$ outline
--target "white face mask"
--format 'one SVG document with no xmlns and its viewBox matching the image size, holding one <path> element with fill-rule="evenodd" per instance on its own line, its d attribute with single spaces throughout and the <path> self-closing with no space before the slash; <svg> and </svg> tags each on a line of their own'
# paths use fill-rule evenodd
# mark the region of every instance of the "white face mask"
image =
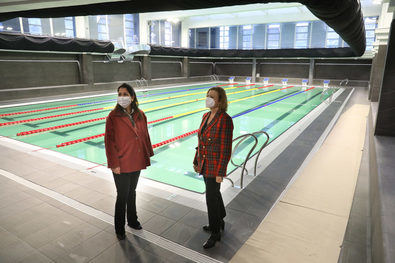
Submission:
<svg viewBox="0 0 395 263">
<path fill-rule="evenodd" d="M 213 108 L 215 105 L 215 101 L 214 99 L 210 97 L 206 97 L 206 99 L 205 103 L 207 108 Z"/>
<path fill-rule="evenodd" d="M 126 108 L 131 104 L 131 98 L 128 96 L 118 96 L 117 101 L 117 102 L 121 107 Z"/>
</svg>

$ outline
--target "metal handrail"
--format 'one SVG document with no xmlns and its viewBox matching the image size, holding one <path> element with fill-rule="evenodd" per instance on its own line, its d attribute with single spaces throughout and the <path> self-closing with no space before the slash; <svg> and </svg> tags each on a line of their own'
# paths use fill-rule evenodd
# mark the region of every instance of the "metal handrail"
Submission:
<svg viewBox="0 0 395 263">
<path fill-rule="evenodd" d="M 346 86 L 347 85 L 349 80 L 348 79 L 348 78 L 341 80 L 339 84 L 340 87 L 344 81 L 346 83 L 342 86 Z"/>
<path fill-rule="evenodd" d="M 256 170 L 259 156 L 262 151 L 267 145 L 270 139 L 269 134 L 267 132 L 263 131 L 259 131 L 252 133 L 253 135 L 260 134 L 265 134 L 267 137 L 267 139 L 263 145 L 257 153 L 256 160 L 255 158 L 254 171 L 254 176 L 256 176 Z"/>
<path fill-rule="evenodd" d="M 240 188 L 243 188 L 244 171 L 246 171 L 248 175 L 248 170 L 245 168 L 246 164 L 246 163 L 249 159 L 252 152 L 255 148 L 258 142 L 258 140 L 255 135 L 248 133 L 250 134 L 245 134 L 241 135 L 231 141 L 234 142 L 240 140 L 233 149 L 232 151 L 231 158 L 230 160 L 233 165 L 237 167 L 242 167 L 242 170 L 240 180 Z M 235 152 L 235 151 L 241 143 L 245 140 L 250 137 L 251 136 L 255 139 L 255 143 L 251 148 L 244 161 L 242 164 L 238 165 L 233 162 L 232 158 Z M 232 184 L 232 187 L 236 187 L 234 183 L 230 178 L 226 177 L 224 178 L 228 179 Z"/>
</svg>

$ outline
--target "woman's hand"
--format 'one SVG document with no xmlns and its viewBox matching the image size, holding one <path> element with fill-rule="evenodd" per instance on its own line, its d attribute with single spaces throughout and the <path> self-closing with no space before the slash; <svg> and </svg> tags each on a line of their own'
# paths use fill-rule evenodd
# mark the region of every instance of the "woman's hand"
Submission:
<svg viewBox="0 0 395 263">
<path fill-rule="evenodd" d="M 200 171 L 198 165 L 193 165 L 194 170 L 196 173 L 200 173 Z"/>
<path fill-rule="evenodd" d="M 111 168 L 112 172 L 115 174 L 120 174 L 120 167 L 115 167 L 117 168 Z"/>
<path fill-rule="evenodd" d="M 222 183 L 223 181 L 223 177 L 221 176 L 216 176 L 216 182 L 218 183 Z"/>
</svg>

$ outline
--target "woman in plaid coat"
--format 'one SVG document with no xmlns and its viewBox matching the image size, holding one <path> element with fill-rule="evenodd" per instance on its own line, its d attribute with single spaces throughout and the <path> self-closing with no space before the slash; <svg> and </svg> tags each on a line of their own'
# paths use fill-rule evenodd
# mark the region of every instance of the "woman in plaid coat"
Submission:
<svg viewBox="0 0 395 263">
<path fill-rule="evenodd" d="M 204 114 L 202 120 L 198 134 L 198 145 L 194 160 L 194 167 L 195 171 L 203 175 L 206 187 L 206 201 L 208 213 L 209 225 L 203 226 L 203 230 L 211 233 L 211 236 L 203 246 L 205 248 L 210 248 L 214 246 L 216 241 L 220 241 L 220 229 L 224 230 L 224 219 L 226 213 L 220 190 L 221 183 L 226 175 L 227 170 L 227 166 L 231 156 L 232 148 L 233 125 L 232 118 L 226 112 L 228 104 L 226 94 L 224 89 L 220 87 L 213 87 L 208 90 L 206 100 L 206 107 L 211 110 Z"/>
</svg>

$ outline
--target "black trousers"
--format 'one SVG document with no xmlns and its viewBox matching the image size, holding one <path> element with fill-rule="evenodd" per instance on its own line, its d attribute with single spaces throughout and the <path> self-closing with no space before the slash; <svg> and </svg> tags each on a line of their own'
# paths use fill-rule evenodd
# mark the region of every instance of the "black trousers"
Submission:
<svg viewBox="0 0 395 263">
<path fill-rule="evenodd" d="M 125 233 L 125 208 L 127 208 L 127 220 L 129 224 L 135 224 L 137 220 L 136 203 L 136 194 L 135 190 L 139 179 L 140 171 L 136 171 L 136 172 L 116 174 L 113 173 L 115 183 L 117 191 L 117 197 L 115 205 L 115 213 L 114 220 L 115 230 L 117 234 L 121 234 Z"/>
<path fill-rule="evenodd" d="M 217 183 L 215 177 L 207 177 L 209 178 L 204 177 L 206 188 L 206 201 L 208 213 L 209 225 L 211 230 L 213 234 L 218 234 L 220 231 L 221 222 L 226 215 L 226 213 L 222 197 L 220 190 L 221 183 Z"/>
</svg>

